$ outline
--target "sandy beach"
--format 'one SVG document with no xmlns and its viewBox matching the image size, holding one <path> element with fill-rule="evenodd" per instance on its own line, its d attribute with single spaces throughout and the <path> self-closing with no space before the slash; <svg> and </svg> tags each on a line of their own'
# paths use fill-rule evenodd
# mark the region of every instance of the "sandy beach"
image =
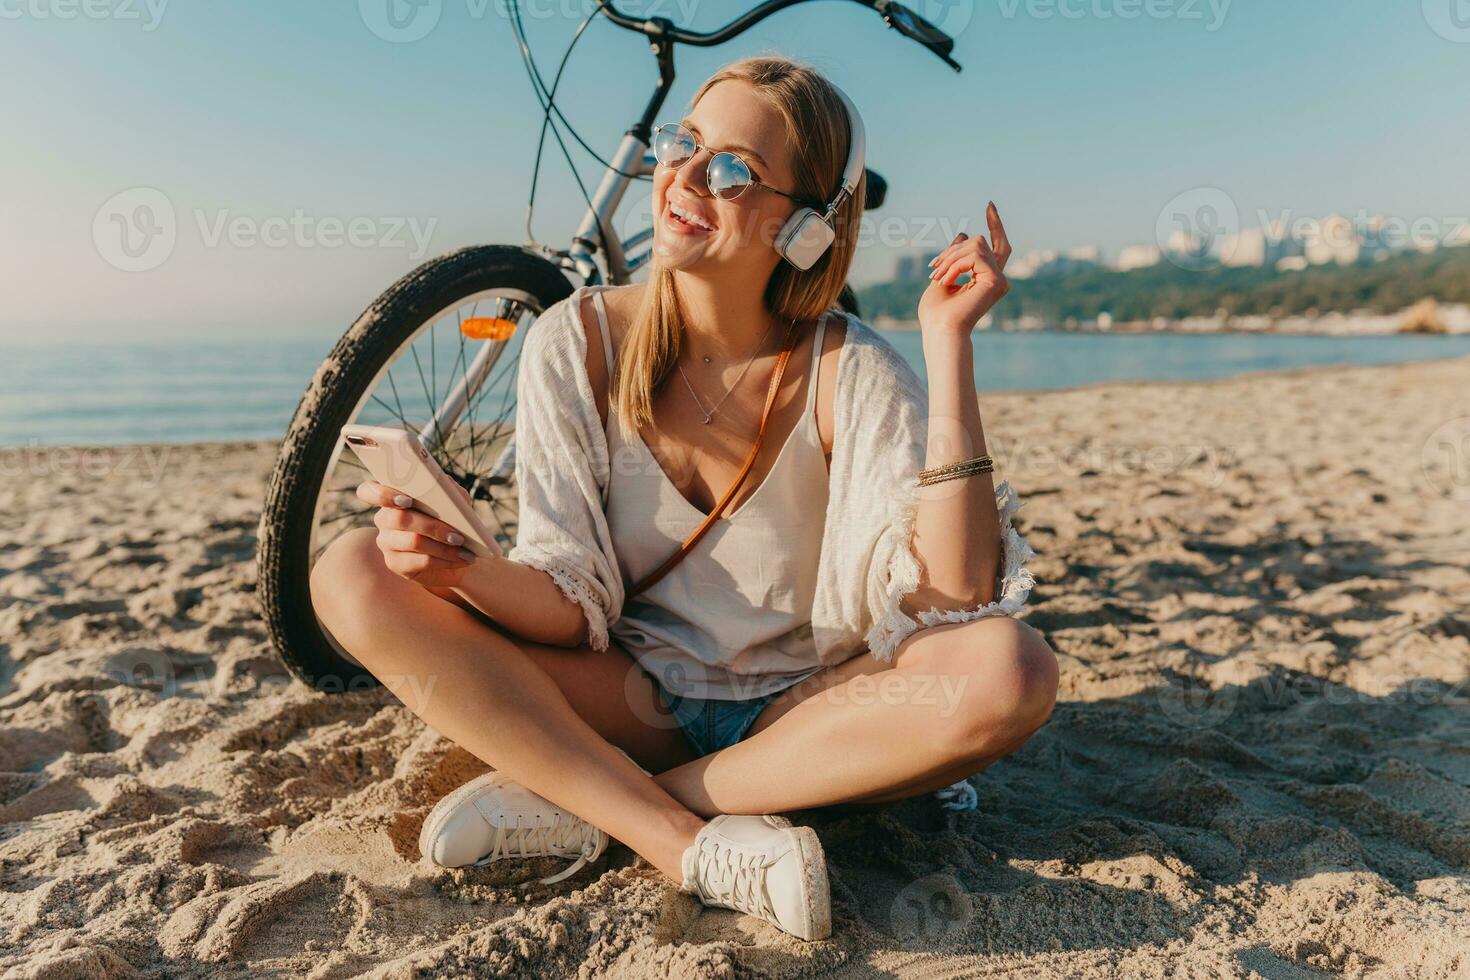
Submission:
<svg viewBox="0 0 1470 980">
<path fill-rule="evenodd" d="M 993 455 L 1026 502 L 1020 523 L 1039 556 L 1030 622 L 1048 634 L 1064 665 L 1053 718 L 1022 751 L 975 778 L 979 810 L 949 814 L 924 797 L 875 813 L 801 812 L 819 832 L 830 861 L 835 925 L 831 941 L 805 944 L 739 913 L 704 909 L 622 846 L 559 885 L 517 887 L 557 861 L 446 871 L 420 862 L 416 834 L 435 800 L 486 766 L 434 733 L 381 691 L 322 697 L 289 680 L 272 651 L 254 602 L 256 526 L 275 443 L 0 450 L 0 976 L 11 978 L 270 976 L 951 977 L 1448 977 L 1470 972 L 1470 421 L 1470 359 L 1387 367 L 1313 370 L 1200 384 L 1122 385 L 981 397 Z"/>
</svg>

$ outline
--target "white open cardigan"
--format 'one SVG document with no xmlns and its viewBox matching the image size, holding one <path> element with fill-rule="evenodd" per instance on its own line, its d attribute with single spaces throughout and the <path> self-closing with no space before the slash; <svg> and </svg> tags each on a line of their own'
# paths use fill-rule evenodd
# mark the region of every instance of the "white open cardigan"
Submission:
<svg viewBox="0 0 1470 980">
<path fill-rule="evenodd" d="M 995 601 L 967 609 L 919 611 L 917 621 L 901 610 L 900 601 L 920 584 L 921 566 L 910 547 L 918 500 L 917 472 L 923 466 L 928 420 L 928 396 L 917 374 L 887 341 L 856 317 L 833 310 L 847 321 L 836 377 L 834 440 L 829 472 L 829 493 L 811 621 L 819 659 L 830 667 L 866 650 L 881 661 L 889 661 L 904 638 L 922 627 L 1018 613 L 1035 583 L 1026 563 L 1035 553 L 1011 523 L 1020 503 L 1006 481 L 996 488 L 1004 555 Z M 579 308 L 587 290 L 606 287 L 584 285 L 542 312 L 528 329 L 519 365 L 516 428 L 516 474 L 519 496 L 518 539 L 506 557 L 544 571 L 586 614 L 589 644 L 600 651 L 608 646 L 608 626 L 620 616 L 626 588 L 604 513 L 611 465 L 606 437 L 586 371 L 587 339 Z M 973 788 L 963 781 L 937 793 L 947 807 L 967 810 L 977 802 Z"/>
</svg>

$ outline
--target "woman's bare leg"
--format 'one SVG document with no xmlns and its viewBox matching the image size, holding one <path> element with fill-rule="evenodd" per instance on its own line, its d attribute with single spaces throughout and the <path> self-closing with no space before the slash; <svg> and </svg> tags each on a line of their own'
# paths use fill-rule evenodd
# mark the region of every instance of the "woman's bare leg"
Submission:
<svg viewBox="0 0 1470 980">
<path fill-rule="evenodd" d="M 705 821 L 685 808 L 612 746 L 609 737 L 641 761 L 681 761 L 692 754 L 678 729 L 658 723 L 651 687 L 628 680 L 631 660 L 622 652 L 555 648 L 511 638 L 474 613 L 390 572 L 382 562 L 374 529 L 359 529 L 343 535 L 326 550 L 312 572 L 313 607 L 336 639 L 435 731 L 554 803 L 585 818 L 634 850 L 676 881 L 682 880 L 681 856 Z M 550 671 L 561 677 L 579 703 L 575 708 Z"/>
<path fill-rule="evenodd" d="M 998 617 L 919 630 L 900 645 L 893 664 L 883 664 L 864 654 L 822 672 L 770 704 L 742 742 L 658 775 L 657 781 L 669 794 L 697 814 L 768 813 L 842 803 L 878 803 L 941 788 L 975 773 L 1019 747 L 1049 716 L 1056 694 L 1058 669 L 1055 656 L 1035 630 L 1014 619 Z"/>
</svg>

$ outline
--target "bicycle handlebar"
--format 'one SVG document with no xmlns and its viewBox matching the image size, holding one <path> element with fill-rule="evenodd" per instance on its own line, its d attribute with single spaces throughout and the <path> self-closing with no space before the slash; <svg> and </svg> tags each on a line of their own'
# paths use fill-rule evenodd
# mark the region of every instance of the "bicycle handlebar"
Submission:
<svg viewBox="0 0 1470 980">
<path fill-rule="evenodd" d="M 954 44 L 954 39 L 911 9 L 891 0 L 875 0 L 873 6 L 890 26 L 911 39 L 924 45 L 958 72 L 962 66 L 950 57 Z"/>
<path fill-rule="evenodd" d="M 724 43 L 774 13 L 805 0 L 768 0 L 717 30 L 706 32 L 691 31 L 677 26 L 666 17 L 634 18 L 620 12 L 608 1 L 600 5 L 601 10 L 615 25 L 646 35 L 654 42 L 679 43 L 694 46 L 712 46 Z M 853 0 L 878 12 L 890 27 L 925 46 L 958 72 L 962 67 L 950 57 L 954 40 L 918 14 L 894 0 Z"/>
</svg>

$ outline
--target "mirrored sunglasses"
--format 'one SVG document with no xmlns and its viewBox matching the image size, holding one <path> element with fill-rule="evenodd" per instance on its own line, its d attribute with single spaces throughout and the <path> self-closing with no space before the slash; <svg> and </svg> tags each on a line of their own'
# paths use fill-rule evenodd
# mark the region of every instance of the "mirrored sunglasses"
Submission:
<svg viewBox="0 0 1470 980">
<path fill-rule="evenodd" d="M 737 154 L 727 151 L 712 153 L 706 169 L 706 179 L 710 194 L 724 200 L 735 200 L 753 186 L 760 186 L 803 205 L 811 205 L 807 200 L 787 193 L 762 182 L 752 172 L 748 164 Z M 679 124 L 662 124 L 653 130 L 652 147 L 657 163 L 676 170 L 694 157 L 701 147 L 691 131 Z"/>
</svg>

